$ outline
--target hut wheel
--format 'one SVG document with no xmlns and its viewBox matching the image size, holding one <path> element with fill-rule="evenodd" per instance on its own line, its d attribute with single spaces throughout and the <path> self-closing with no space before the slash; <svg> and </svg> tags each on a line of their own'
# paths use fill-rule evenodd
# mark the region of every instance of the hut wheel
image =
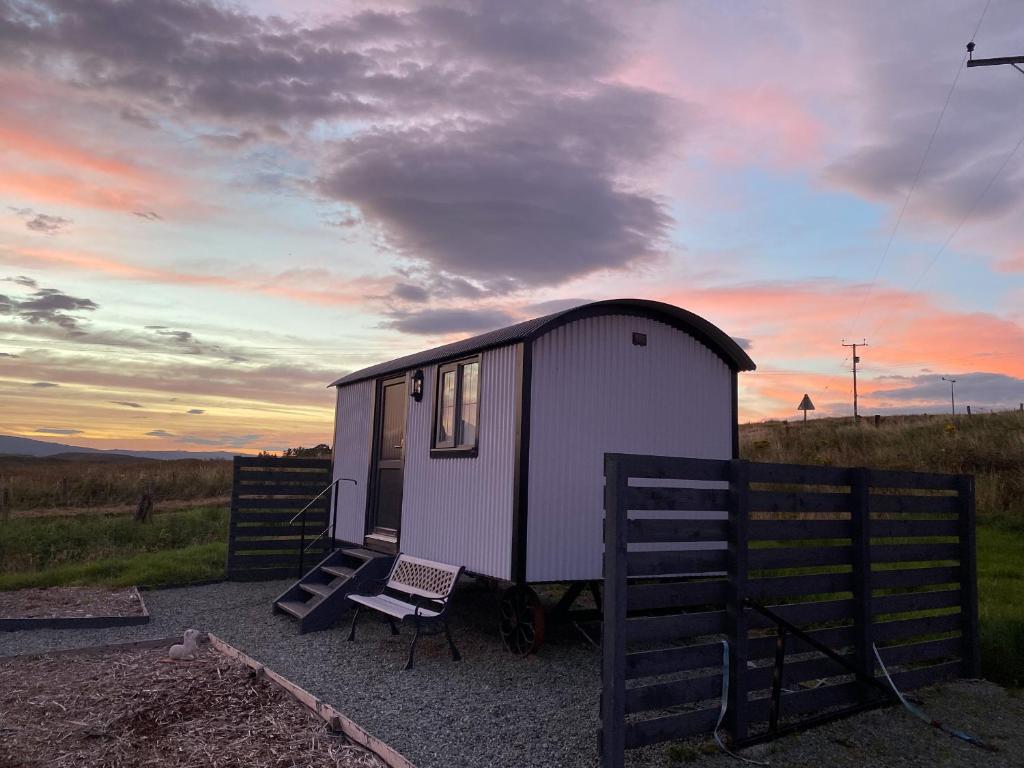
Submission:
<svg viewBox="0 0 1024 768">
<path fill-rule="evenodd" d="M 545 615 L 543 607 L 537 595 L 532 588 L 524 585 L 516 585 L 504 590 L 500 602 L 499 629 L 505 648 L 516 655 L 525 656 L 535 652 L 542 646 L 544 639 Z"/>
</svg>

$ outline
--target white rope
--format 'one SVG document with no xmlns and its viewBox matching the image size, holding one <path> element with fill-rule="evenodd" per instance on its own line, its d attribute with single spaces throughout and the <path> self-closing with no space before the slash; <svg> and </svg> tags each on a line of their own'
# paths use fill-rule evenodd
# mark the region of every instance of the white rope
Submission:
<svg viewBox="0 0 1024 768">
<path fill-rule="evenodd" d="M 763 766 L 770 766 L 769 762 L 755 760 L 738 755 L 728 749 L 724 744 L 719 734 L 719 730 L 724 720 L 728 704 L 729 676 L 729 650 L 728 641 L 722 639 L 723 649 L 723 669 L 720 713 L 713 734 L 713 738 L 722 751 L 735 759 L 754 765 Z"/>
</svg>

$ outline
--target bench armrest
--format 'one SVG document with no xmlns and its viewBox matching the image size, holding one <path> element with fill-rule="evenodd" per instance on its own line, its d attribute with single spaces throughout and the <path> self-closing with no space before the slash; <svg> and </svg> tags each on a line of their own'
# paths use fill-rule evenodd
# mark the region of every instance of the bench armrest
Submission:
<svg viewBox="0 0 1024 768">
<path fill-rule="evenodd" d="M 432 609 L 432 603 L 434 607 L 439 607 L 438 617 L 444 615 L 448 606 L 449 595 L 442 598 L 429 598 L 422 596 L 410 596 L 413 598 L 415 607 L 414 612 L 414 616 L 420 616 L 421 609 Z"/>
</svg>

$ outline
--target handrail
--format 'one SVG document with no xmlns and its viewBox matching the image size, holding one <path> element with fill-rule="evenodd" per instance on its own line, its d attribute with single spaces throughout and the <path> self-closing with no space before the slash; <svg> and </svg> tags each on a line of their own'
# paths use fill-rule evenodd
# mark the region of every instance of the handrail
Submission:
<svg viewBox="0 0 1024 768">
<path fill-rule="evenodd" d="M 330 528 L 332 524 L 336 524 L 337 498 L 335 494 L 335 504 L 331 522 L 307 547 L 306 542 L 306 523 L 305 512 L 329 490 L 333 489 L 339 482 L 346 481 L 358 485 L 355 479 L 342 477 L 334 480 L 305 505 L 289 522 L 289 525 L 302 516 L 299 547 L 299 573 L 300 577 L 305 574 L 304 563 L 305 552 L 324 536 Z"/>
</svg>

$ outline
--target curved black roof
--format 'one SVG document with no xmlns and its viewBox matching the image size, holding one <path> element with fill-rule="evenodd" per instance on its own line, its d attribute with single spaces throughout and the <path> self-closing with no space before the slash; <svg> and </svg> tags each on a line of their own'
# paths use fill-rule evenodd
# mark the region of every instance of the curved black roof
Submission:
<svg viewBox="0 0 1024 768">
<path fill-rule="evenodd" d="M 409 355 L 353 372 L 334 381 L 330 386 L 340 386 L 450 360 L 488 349 L 534 339 L 555 328 L 578 319 L 598 315 L 631 315 L 649 317 L 677 328 L 691 335 L 713 351 L 734 371 L 754 370 L 756 366 L 752 360 L 733 339 L 716 326 L 697 315 L 674 305 L 655 301 L 636 299 L 616 299 L 590 303 L 519 323 L 445 345 Z"/>
</svg>

